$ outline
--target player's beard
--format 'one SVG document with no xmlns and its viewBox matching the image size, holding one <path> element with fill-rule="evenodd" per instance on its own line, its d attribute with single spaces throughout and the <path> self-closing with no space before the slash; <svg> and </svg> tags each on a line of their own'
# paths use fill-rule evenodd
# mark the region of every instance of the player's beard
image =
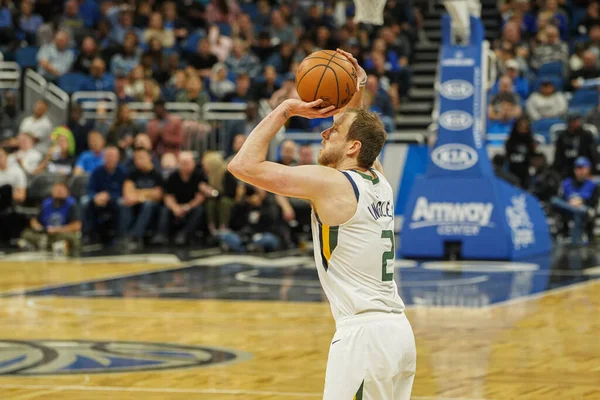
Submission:
<svg viewBox="0 0 600 400">
<path fill-rule="evenodd" d="M 335 149 L 330 148 L 328 149 L 324 148 L 320 150 L 318 158 L 318 164 L 324 166 L 335 168 L 337 167 L 343 158 L 343 153 Z"/>
</svg>

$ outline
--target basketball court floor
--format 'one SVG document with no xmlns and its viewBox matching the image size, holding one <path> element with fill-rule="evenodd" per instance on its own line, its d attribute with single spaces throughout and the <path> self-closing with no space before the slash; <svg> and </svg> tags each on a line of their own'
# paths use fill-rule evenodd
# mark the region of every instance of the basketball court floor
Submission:
<svg viewBox="0 0 600 400">
<path fill-rule="evenodd" d="M 39 253 L 5 254 L 0 260 L 0 399 L 178 399 L 321 399 L 328 349 L 335 327 L 319 284 L 311 253 L 280 253 L 268 257 L 223 255 L 209 250 L 189 253 L 116 256 L 97 253 L 73 262 Z M 419 362 L 412 399 L 600 399 L 600 279 L 600 262 L 596 249 L 560 249 L 551 256 L 519 263 L 463 262 L 417 262 L 397 260 L 396 278 L 416 335 Z"/>
</svg>

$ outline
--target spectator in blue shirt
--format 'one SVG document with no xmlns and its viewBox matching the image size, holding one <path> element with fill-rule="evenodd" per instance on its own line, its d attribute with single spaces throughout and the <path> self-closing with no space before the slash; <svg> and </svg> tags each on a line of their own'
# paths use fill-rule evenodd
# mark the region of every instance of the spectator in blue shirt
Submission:
<svg viewBox="0 0 600 400">
<path fill-rule="evenodd" d="M 19 21 L 19 29 L 23 34 L 26 41 L 31 45 L 36 44 L 36 37 L 38 29 L 42 26 L 44 22 L 42 17 L 38 14 L 33 13 L 33 2 L 25 0 L 21 3 Z"/>
<path fill-rule="evenodd" d="M 84 240 L 88 241 L 92 238 L 92 234 L 97 232 L 97 228 L 100 222 L 109 221 L 115 227 L 119 209 L 118 202 L 122 195 L 122 189 L 126 174 L 123 168 L 119 166 L 119 150 L 115 147 L 110 146 L 104 151 L 104 164 L 93 172 L 90 177 L 88 184 L 88 201 L 83 204 L 84 212 L 84 224 L 83 228 Z"/>
<path fill-rule="evenodd" d="M 8 43 L 12 42 L 15 38 L 15 34 L 14 33 L 12 15 L 11 11 L 7 5 L 8 1 L 0 1 L 0 39 L 4 43 Z"/>
<path fill-rule="evenodd" d="M 37 60 L 39 65 L 38 72 L 48 80 L 55 81 L 61 76 L 70 71 L 74 61 L 74 54 L 69 48 L 69 34 L 65 31 L 57 31 L 54 42 L 46 45 L 42 46 L 37 56 Z"/>
<path fill-rule="evenodd" d="M 91 174 L 92 172 L 103 164 L 103 153 L 105 145 L 105 140 L 101 133 L 96 131 L 91 131 L 88 136 L 88 146 L 91 149 L 82 153 L 77 160 L 74 172 L 74 175 L 79 175 L 84 173 Z"/>
<path fill-rule="evenodd" d="M 110 63 L 110 72 L 116 77 L 127 77 L 140 62 L 140 56 L 138 48 L 138 38 L 136 34 L 130 31 L 125 35 L 122 50 L 112 57 Z"/>
<path fill-rule="evenodd" d="M 552 198 L 552 204 L 558 209 L 561 214 L 563 222 L 562 228 L 560 233 L 565 234 L 568 232 L 569 220 L 573 220 L 573 227 L 571 231 L 571 240 L 573 244 L 580 244 L 582 240 L 582 234 L 584 229 L 586 230 L 589 242 L 593 239 L 593 230 L 595 213 L 598 203 L 599 194 L 598 187 L 590 178 L 591 174 L 591 163 L 589 159 L 585 157 L 579 157 L 575 160 L 574 167 L 574 178 L 570 177 L 565 179 L 562 183 L 561 188 L 561 196 Z"/>
<path fill-rule="evenodd" d="M 85 82 L 82 86 L 82 90 L 87 91 L 101 91 L 114 92 L 114 77 L 111 75 L 106 73 L 106 65 L 105 61 L 101 58 L 97 57 L 93 61 L 90 67 L 90 81 Z"/>
</svg>

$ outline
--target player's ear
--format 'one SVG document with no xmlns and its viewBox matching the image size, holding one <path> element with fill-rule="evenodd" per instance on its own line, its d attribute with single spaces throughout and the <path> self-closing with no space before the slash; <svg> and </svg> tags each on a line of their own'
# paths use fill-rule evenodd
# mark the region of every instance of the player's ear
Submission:
<svg viewBox="0 0 600 400">
<path fill-rule="evenodd" d="M 349 146 L 347 150 L 347 155 L 350 157 L 357 157 L 362 147 L 362 143 L 360 141 L 356 140 L 351 140 L 353 141 L 349 141 Z"/>
</svg>

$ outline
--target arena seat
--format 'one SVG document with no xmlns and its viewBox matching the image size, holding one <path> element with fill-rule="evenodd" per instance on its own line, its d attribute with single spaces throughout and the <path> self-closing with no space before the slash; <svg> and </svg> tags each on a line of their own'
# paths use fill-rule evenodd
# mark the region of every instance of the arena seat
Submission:
<svg viewBox="0 0 600 400">
<path fill-rule="evenodd" d="M 91 81 L 89 77 L 85 74 L 76 72 L 71 72 L 73 73 L 68 73 L 59 78 L 58 86 L 68 94 L 72 94 L 78 91 L 84 90 L 84 86 Z"/>
<path fill-rule="evenodd" d="M 15 57 L 17 63 L 23 68 L 37 68 L 37 55 L 40 47 L 24 47 L 17 49 Z"/>
<path fill-rule="evenodd" d="M 71 195 L 77 199 L 79 199 L 86 195 L 87 195 L 87 189 L 89 178 L 89 174 L 81 174 L 83 175 L 74 176 L 70 179 L 68 184 L 71 192 Z"/>
<path fill-rule="evenodd" d="M 537 72 L 537 77 L 553 76 L 555 75 L 560 76 L 564 76 L 565 68 L 562 62 L 558 61 L 554 61 L 541 65 Z"/>
<path fill-rule="evenodd" d="M 546 119 L 541 119 L 533 122 L 531 126 L 532 132 L 535 135 L 539 135 L 545 138 L 546 143 L 552 143 L 550 132 L 553 125 L 558 124 L 564 124 L 564 120 L 560 118 L 544 118 Z"/>
</svg>

